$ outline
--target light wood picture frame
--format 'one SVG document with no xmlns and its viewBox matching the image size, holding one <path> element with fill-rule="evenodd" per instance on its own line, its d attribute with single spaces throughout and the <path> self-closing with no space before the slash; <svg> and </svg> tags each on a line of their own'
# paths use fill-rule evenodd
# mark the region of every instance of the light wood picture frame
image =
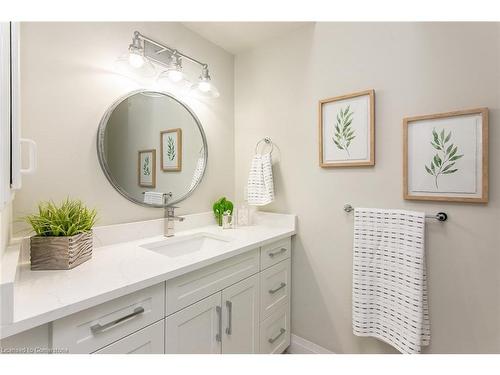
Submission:
<svg viewBox="0 0 500 375">
<path fill-rule="evenodd" d="M 488 203 L 488 170 L 489 166 L 488 145 L 488 108 L 477 108 L 450 112 L 403 118 L 403 197 L 407 200 Z"/>
<path fill-rule="evenodd" d="M 160 132 L 161 158 L 161 170 L 167 172 L 178 172 L 182 170 L 182 130 L 183 129 L 179 128 L 165 130 Z"/>
<path fill-rule="evenodd" d="M 323 168 L 348 167 L 373 166 L 375 162 L 375 91 L 372 89 L 320 100 L 318 106 L 319 155 L 319 165 Z"/>
<path fill-rule="evenodd" d="M 142 150 L 138 151 L 138 167 L 137 171 L 138 177 L 138 182 L 139 186 L 144 187 L 156 188 L 156 149 L 149 149 L 147 150 Z"/>
</svg>

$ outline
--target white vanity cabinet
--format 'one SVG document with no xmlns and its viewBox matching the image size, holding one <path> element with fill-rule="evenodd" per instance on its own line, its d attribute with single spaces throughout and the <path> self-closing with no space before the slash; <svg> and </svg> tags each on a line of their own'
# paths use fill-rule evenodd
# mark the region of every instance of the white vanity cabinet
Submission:
<svg viewBox="0 0 500 375">
<path fill-rule="evenodd" d="M 215 264 L 170 280 L 166 284 L 166 353 L 173 354 L 182 353 L 281 353 L 290 345 L 290 292 L 291 272 L 290 268 L 291 238 L 286 238 Z"/>
<path fill-rule="evenodd" d="M 290 321 L 291 239 L 288 237 L 258 248 L 250 249 L 196 270 L 185 273 L 154 285 L 61 318 L 44 325 L 37 336 L 29 332 L 18 334 L 0 342 L 1 347 L 30 347 L 41 341 L 46 342 L 47 350 L 59 353 L 141 353 L 211 353 L 215 354 L 236 353 L 248 354 L 253 353 L 282 353 L 290 344 Z"/>
<path fill-rule="evenodd" d="M 259 275 L 256 274 L 179 311 L 166 318 L 166 353 L 172 354 L 247 353 L 259 353 Z"/>
<path fill-rule="evenodd" d="M 259 275 L 255 275 L 231 286 L 222 291 L 222 354 L 251 353 L 259 353 L 259 330 L 260 282 Z"/>
<path fill-rule="evenodd" d="M 164 321 L 161 320 L 111 344 L 93 353 L 96 354 L 164 354 Z"/>
<path fill-rule="evenodd" d="M 73 353 L 92 353 L 104 347 L 146 327 L 164 318 L 164 283 L 155 285 L 107 302 L 57 320 L 52 323 L 52 348 Z"/>
</svg>

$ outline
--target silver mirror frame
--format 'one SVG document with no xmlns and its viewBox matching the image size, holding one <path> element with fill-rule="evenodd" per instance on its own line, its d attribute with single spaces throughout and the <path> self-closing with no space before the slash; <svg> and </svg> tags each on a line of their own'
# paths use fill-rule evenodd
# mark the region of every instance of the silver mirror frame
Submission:
<svg viewBox="0 0 500 375">
<path fill-rule="evenodd" d="M 113 112 L 120 103 L 132 96 L 141 93 L 146 93 L 160 95 L 169 97 L 177 102 L 181 105 L 188 111 L 195 121 L 201 134 L 203 145 L 205 162 L 203 171 L 199 179 L 193 187 L 183 195 L 178 198 L 168 202 L 168 205 L 173 205 L 182 201 L 190 196 L 202 181 L 206 171 L 208 160 L 208 149 L 206 136 L 200 121 L 196 115 L 189 106 L 171 94 L 166 92 L 154 90 L 141 89 L 132 91 L 117 99 L 107 110 L 100 121 L 97 134 L 97 151 L 99 163 L 106 177 L 113 187 L 123 196 L 130 201 L 144 207 L 164 208 L 163 205 L 146 204 L 144 202 L 133 197 L 118 184 L 111 174 L 108 164 L 105 157 L 104 148 L 104 137 L 107 124 L 110 117 Z"/>
</svg>

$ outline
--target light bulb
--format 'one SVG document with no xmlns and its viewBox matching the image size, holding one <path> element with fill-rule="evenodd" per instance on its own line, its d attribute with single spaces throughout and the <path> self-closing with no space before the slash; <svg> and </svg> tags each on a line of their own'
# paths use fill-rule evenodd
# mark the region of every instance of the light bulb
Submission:
<svg viewBox="0 0 500 375">
<path fill-rule="evenodd" d="M 220 96 L 219 92 L 215 86 L 209 81 L 201 79 L 198 82 L 193 85 L 192 84 L 191 90 L 193 94 L 201 97 L 212 98 L 216 98 Z"/>
<path fill-rule="evenodd" d="M 209 82 L 205 81 L 202 81 L 198 83 L 198 87 L 197 87 L 200 91 L 205 93 L 210 91 L 211 85 Z"/>
<path fill-rule="evenodd" d="M 202 72 L 198 80 L 198 82 L 192 85 L 191 89 L 194 94 L 199 96 L 212 98 L 216 98 L 220 96 L 219 92 L 216 88 L 211 81 L 211 78 L 208 71 L 208 67 L 205 65 L 202 70 Z"/>
<path fill-rule="evenodd" d="M 166 73 L 167 77 L 171 82 L 176 83 L 181 81 L 184 77 L 184 73 L 178 70 L 168 70 Z"/>
<path fill-rule="evenodd" d="M 129 62 L 131 66 L 135 68 L 139 68 L 143 66 L 144 62 L 144 57 L 140 54 L 134 51 L 130 51 L 129 56 Z"/>
</svg>

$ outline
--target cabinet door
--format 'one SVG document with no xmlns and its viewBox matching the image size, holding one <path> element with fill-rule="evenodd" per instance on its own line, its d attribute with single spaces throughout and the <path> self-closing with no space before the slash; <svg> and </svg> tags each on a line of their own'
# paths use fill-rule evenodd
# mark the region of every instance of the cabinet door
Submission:
<svg viewBox="0 0 500 375">
<path fill-rule="evenodd" d="M 164 321 L 162 320 L 127 336 L 97 351 L 96 354 L 164 354 Z"/>
<path fill-rule="evenodd" d="M 166 317 L 165 342 L 166 340 L 165 353 L 170 354 L 221 354 L 222 326 L 221 292 L 219 292 Z"/>
<path fill-rule="evenodd" d="M 259 276 L 258 274 L 241 281 L 227 288 L 222 291 L 223 325 L 223 332 L 222 351 L 224 354 L 229 353 L 259 353 L 259 305 L 260 301 L 259 294 Z"/>
</svg>

